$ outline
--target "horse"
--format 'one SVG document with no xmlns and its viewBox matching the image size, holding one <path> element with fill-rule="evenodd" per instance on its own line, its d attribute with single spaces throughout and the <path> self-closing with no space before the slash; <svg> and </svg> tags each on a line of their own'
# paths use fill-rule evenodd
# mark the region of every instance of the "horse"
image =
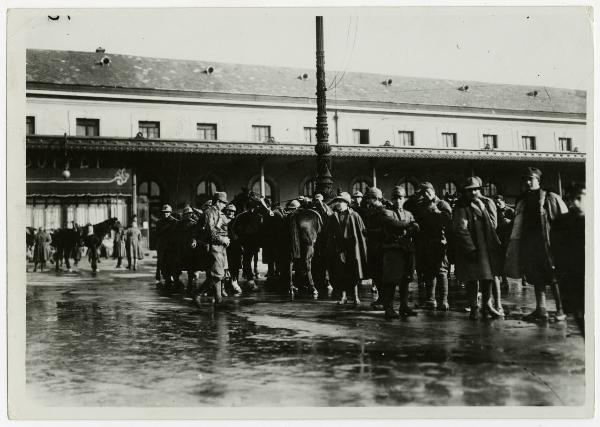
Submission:
<svg viewBox="0 0 600 427">
<path fill-rule="evenodd" d="M 83 241 L 88 250 L 88 257 L 93 273 L 98 271 L 97 265 L 99 257 L 99 249 L 105 235 L 114 230 L 116 231 L 121 225 L 119 221 L 116 217 L 114 217 L 94 225 L 88 224 L 84 229 Z"/>
<path fill-rule="evenodd" d="M 63 259 L 68 272 L 72 271 L 69 259 L 73 257 L 75 266 L 76 268 L 81 257 L 80 256 L 79 248 L 83 243 L 83 238 L 80 228 L 76 227 L 71 229 L 67 228 L 56 229 L 52 235 L 52 244 L 55 249 L 55 271 L 59 272 L 60 265 Z"/>
<path fill-rule="evenodd" d="M 289 293 L 292 297 L 301 290 L 305 290 L 316 299 L 319 294 L 313 278 L 313 271 L 312 262 L 316 252 L 318 239 L 324 224 L 323 219 L 320 213 L 313 209 L 307 208 L 300 208 L 289 215 L 288 219 L 289 223 L 289 235 L 280 237 L 289 239 L 289 249 L 286 254 L 287 256 L 287 267 L 285 278 Z M 294 286 L 292 278 L 292 272 L 294 268 L 294 264 L 296 264 L 296 273 L 306 277 L 308 284 L 304 289 Z M 299 283 L 298 277 L 295 283 Z"/>
</svg>

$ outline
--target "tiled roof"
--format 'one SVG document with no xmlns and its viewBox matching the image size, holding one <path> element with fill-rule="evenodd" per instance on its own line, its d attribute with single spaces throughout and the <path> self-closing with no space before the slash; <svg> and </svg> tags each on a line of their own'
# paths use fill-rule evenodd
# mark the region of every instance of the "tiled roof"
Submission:
<svg viewBox="0 0 600 427">
<path fill-rule="evenodd" d="M 315 98 L 315 70 L 305 69 L 157 58 L 105 53 L 28 49 L 27 54 L 27 82 L 30 86 L 36 84 L 136 90 L 145 89 L 210 94 L 269 96 L 288 98 Z M 547 113 L 586 114 L 586 92 L 579 90 L 419 78 L 357 72 L 346 72 L 336 91 L 336 100 L 352 102 L 374 102 L 392 105 L 414 105 L 481 109 Z M 104 55 L 111 59 L 109 65 L 96 64 Z M 327 71 L 328 82 L 333 78 L 335 72 Z M 210 65 L 215 69 L 210 74 L 205 71 Z M 305 73 L 309 76 L 305 81 L 298 77 Z M 382 84 L 389 79 L 393 80 L 390 85 Z M 333 89 L 327 97 L 334 98 Z M 466 85 L 468 90 L 458 90 Z"/>
</svg>

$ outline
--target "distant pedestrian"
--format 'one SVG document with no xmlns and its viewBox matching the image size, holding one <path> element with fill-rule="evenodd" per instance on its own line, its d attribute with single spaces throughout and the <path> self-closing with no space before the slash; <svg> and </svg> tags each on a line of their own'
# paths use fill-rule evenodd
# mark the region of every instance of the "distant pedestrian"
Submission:
<svg viewBox="0 0 600 427">
<path fill-rule="evenodd" d="M 143 259 L 143 255 L 141 247 L 141 232 L 138 227 L 137 220 L 137 216 L 134 215 L 131 219 L 130 225 L 126 231 L 125 236 L 126 252 L 128 265 L 127 268 L 130 269 L 137 270 L 137 261 Z"/>
<path fill-rule="evenodd" d="M 554 222 L 563 214 L 567 213 L 567 207 L 559 196 L 552 192 L 544 190 L 540 187 L 542 173 L 538 168 L 529 167 L 523 172 L 522 179 L 523 191 L 517 203 L 514 223 L 508 245 L 505 267 L 505 272 L 508 277 L 521 278 L 524 274 L 529 282 L 534 286 L 536 298 L 536 309 L 523 319 L 527 321 L 548 320 L 546 304 L 546 286 L 550 285 L 554 296 L 556 307 L 555 320 L 564 320 L 566 317 L 563 311 L 559 289 L 555 278 L 554 267 L 550 237 Z"/>
<path fill-rule="evenodd" d="M 479 314 L 478 301 L 478 292 L 480 287 L 482 294 L 482 311 L 485 316 L 500 317 L 504 315 L 502 308 L 499 289 L 493 292 L 493 288 L 499 288 L 499 283 L 495 277 L 502 274 L 502 253 L 501 243 L 496 233 L 497 219 L 496 206 L 493 201 L 481 194 L 482 180 L 477 176 L 468 178 L 463 188 L 463 195 L 456 204 L 453 216 L 453 229 L 456 246 L 456 275 L 458 280 L 466 283 L 469 302 L 471 308 L 470 317 L 477 320 Z M 492 304 L 492 293 L 496 299 Z"/>
<path fill-rule="evenodd" d="M 125 231 L 123 227 L 119 226 L 115 231 L 113 242 L 113 255 L 112 253 L 113 258 L 117 259 L 117 263 L 116 268 L 121 268 L 123 259 L 126 255 L 125 235 Z"/>
<path fill-rule="evenodd" d="M 367 248 L 364 234 L 365 226 L 359 214 L 349 207 L 351 203 L 350 195 L 345 191 L 333 199 L 333 214 L 327 218 L 325 227 L 326 239 L 325 244 L 328 269 L 333 288 L 340 294 L 339 304 L 346 304 L 349 298 L 355 305 L 361 304 L 358 294 L 358 283 L 367 276 Z"/>
<path fill-rule="evenodd" d="M 49 234 L 40 226 L 35 236 L 34 242 L 33 257 L 34 267 L 33 271 L 36 272 L 38 263 L 40 266 L 40 271 L 43 272 L 46 267 L 47 262 L 51 257 L 50 248 L 51 238 Z"/>
</svg>

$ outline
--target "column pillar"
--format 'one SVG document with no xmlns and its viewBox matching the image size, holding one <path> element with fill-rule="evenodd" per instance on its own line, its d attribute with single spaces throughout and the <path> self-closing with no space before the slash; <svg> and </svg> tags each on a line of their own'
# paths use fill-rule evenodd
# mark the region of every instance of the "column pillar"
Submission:
<svg viewBox="0 0 600 427">
<path fill-rule="evenodd" d="M 137 177 L 135 169 L 132 169 L 132 214 L 131 216 L 137 215 Z"/>
<path fill-rule="evenodd" d="M 562 183 L 562 179 L 560 170 L 557 171 L 558 190 L 560 196 L 562 197 L 563 195 Z"/>
<path fill-rule="evenodd" d="M 265 161 L 263 160 L 261 160 L 260 167 L 260 193 L 262 197 L 265 197 L 265 182 L 264 165 Z"/>
</svg>

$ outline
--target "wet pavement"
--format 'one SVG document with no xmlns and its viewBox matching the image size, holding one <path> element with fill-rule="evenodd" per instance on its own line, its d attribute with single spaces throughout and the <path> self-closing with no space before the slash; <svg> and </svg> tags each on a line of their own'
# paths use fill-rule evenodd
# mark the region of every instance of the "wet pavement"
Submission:
<svg viewBox="0 0 600 427">
<path fill-rule="evenodd" d="M 509 314 L 505 320 L 470 321 L 464 310 L 464 289 L 451 288 L 452 312 L 420 312 L 417 318 L 385 320 L 382 313 L 367 310 L 372 299 L 369 285 L 361 288 L 362 305 L 358 309 L 336 305 L 333 300 L 290 299 L 284 295 L 266 291 L 263 285 L 259 293 L 227 298 L 225 305 L 216 311 L 209 303 L 199 308 L 183 298 L 161 296 L 153 283 L 154 260 L 146 259 L 138 272 L 113 268 L 114 260 L 103 260 L 100 273 L 93 277 L 86 262 L 74 273 L 27 273 L 27 346 L 26 367 L 27 391 L 39 404 L 65 406 L 364 406 L 387 405 L 580 405 L 584 403 L 584 341 L 573 320 L 543 325 L 522 322 L 519 317 L 534 306 L 533 288 L 512 281 L 504 303 Z"/>
</svg>

